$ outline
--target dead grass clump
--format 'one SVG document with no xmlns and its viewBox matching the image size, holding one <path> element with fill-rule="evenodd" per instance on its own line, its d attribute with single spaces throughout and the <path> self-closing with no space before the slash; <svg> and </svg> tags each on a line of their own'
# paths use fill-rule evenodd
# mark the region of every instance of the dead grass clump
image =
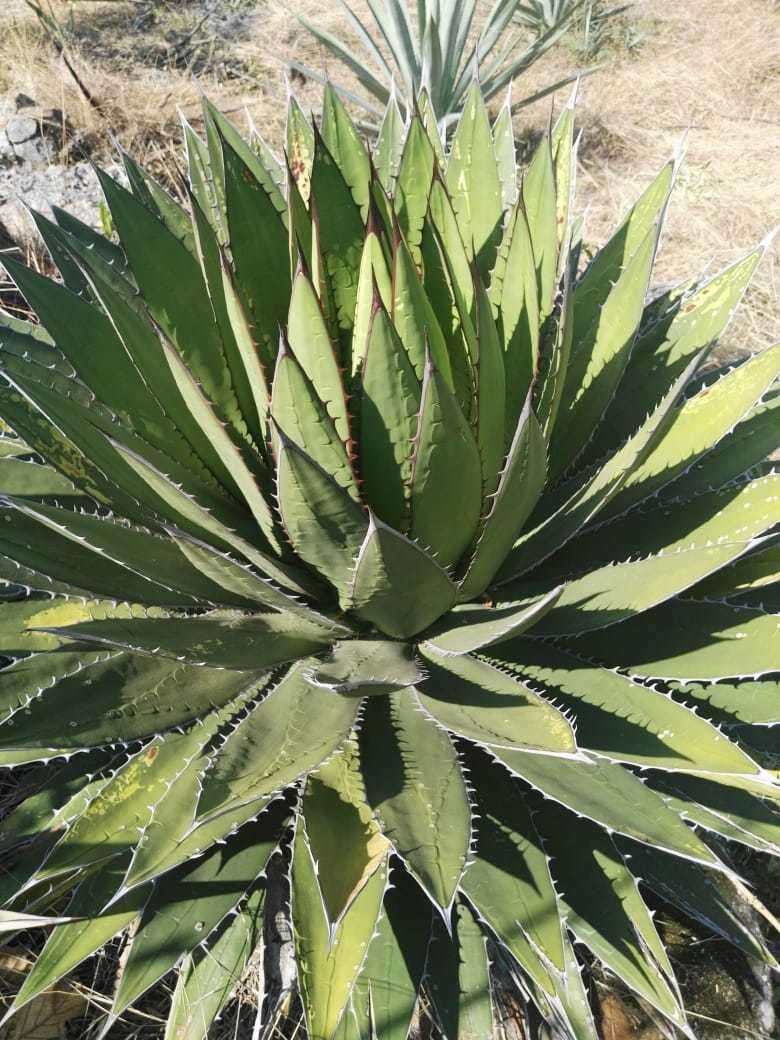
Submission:
<svg viewBox="0 0 780 1040">
<path fill-rule="evenodd" d="M 780 50 L 780 10 L 762 0 L 748 0 L 735 6 L 730 0 L 708 0 L 705 18 L 677 0 L 637 0 L 630 13 L 642 30 L 644 42 L 639 50 L 616 52 L 605 68 L 582 81 L 577 114 L 583 133 L 582 163 L 578 184 L 579 205 L 587 207 L 586 237 L 593 243 L 602 243 L 649 180 L 685 138 L 686 156 L 671 203 L 655 275 L 662 282 L 674 282 L 706 272 L 711 274 L 762 240 L 779 218 L 776 183 L 780 166 L 780 77 L 777 73 Z M 757 350 L 780 339 L 780 244 L 775 242 L 762 262 L 749 293 L 727 335 L 729 348 Z M 546 105 L 536 105 L 520 120 L 538 122 L 549 116 Z M 536 68 L 528 75 L 542 78 L 549 73 L 549 68 Z M 560 61 L 560 55 L 550 55 L 549 61 Z"/>
</svg>

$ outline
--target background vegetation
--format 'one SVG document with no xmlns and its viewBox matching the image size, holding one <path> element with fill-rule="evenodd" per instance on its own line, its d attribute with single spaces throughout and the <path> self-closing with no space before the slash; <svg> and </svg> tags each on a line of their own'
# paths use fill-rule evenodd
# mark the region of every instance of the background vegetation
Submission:
<svg viewBox="0 0 780 1040">
<path fill-rule="evenodd" d="M 635 0 L 583 54 L 581 35 L 575 31 L 536 64 L 514 89 L 518 99 L 580 67 L 598 63 L 602 68 L 581 83 L 578 122 L 583 131 L 578 189 L 580 205 L 587 208 L 586 243 L 597 246 L 665 160 L 685 137 L 688 157 L 673 198 L 658 270 L 659 279 L 672 282 L 707 269 L 715 270 L 765 236 L 778 218 L 776 183 L 780 159 L 780 8 L 769 0 Z M 351 31 L 333 0 L 301 0 L 288 4 L 267 0 L 50 0 L 60 28 L 63 57 L 24 0 L 4 0 L 0 14 L 0 93 L 29 95 L 43 110 L 60 110 L 62 146 L 69 157 L 88 155 L 101 163 L 113 158 L 113 138 L 165 178 L 174 178 L 181 137 L 177 109 L 199 127 L 199 93 L 204 91 L 239 124 L 251 120 L 275 148 L 281 146 L 287 89 L 284 60 L 286 55 L 348 83 L 348 75 L 297 21 L 301 14 L 349 40 Z M 774 243 L 729 334 L 729 347 L 754 350 L 780 339 L 780 245 Z M 549 119 L 550 101 L 544 100 L 518 113 L 515 123 L 517 135 L 531 142 Z M 294 75 L 292 85 L 303 104 L 318 109 L 321 87 Z M 67 67 L 69 63 L 92 97 L 88 99 Z"/>
</svg>

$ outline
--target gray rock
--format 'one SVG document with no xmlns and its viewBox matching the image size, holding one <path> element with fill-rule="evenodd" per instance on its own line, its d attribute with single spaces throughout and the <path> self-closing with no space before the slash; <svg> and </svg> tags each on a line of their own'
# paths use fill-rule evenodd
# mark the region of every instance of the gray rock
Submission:
<svg viewBox="0 0 780 1040">
<path fill-rule="evenodd" d="M 90 163 L 82 162 L 67 166 L 52 163 L 35 170 L 25 163 L 3 169 L 0 165 L 0 225 L 4 226 L 8 236 L 21 246 L 37 242 L 37 234 L 26 207 L 41 211 L 48 217 L 52 216 L 52 204 L 65 209 L 87 224 L 100 229 L 100 203 L 103 197 Z M 124 174 L 120 167 L 113 164 L 106 169 L 108 173 L 126 183 Z"/>
<path fill-rule="evenodd" d="M 14 153 L 17 161 L 30 167 L 41 167 L 47 165 L 53 157 L 52 150 L 48 141 L 43 136 L 37 136 L 20 143 L 13 144 Z"/>
<path fill-rule="evenodd" d="M 8 121 L 14 117 L 17 111 L 16 101 L 9 96 L 0 94 L 0 127 L 4 127 Z"/>
<path fill-rule="evenodd" d="M 24 144 L 39 135 L 39 124 L 37 120 L 31 116 L 25 115 L 17 115 L 8 122 L 5 129 L 5 133 L 8 140 L 15 146 Z"/>
</svg>

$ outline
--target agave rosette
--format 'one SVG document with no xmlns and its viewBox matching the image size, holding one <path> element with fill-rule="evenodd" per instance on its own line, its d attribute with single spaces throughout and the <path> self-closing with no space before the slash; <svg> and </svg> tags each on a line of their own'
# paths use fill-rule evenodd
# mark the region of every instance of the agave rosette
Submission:
<svg viewBox="0 0 780 1040">
<path fill-rule="evenodd" d="M 2 632 L 0 764 L 27 767 L 28 797 L 2 822 L 3 900 L 9 915 L 53 915 L 51 934 L 13 1004 L 18 1009 L 124 930 L 131 934 L 111 1014 L 118 1017 L 171 969 L 179 971 L 167 1036 L 204 1038 L 261 938 L 267 864 L 279 852 L 287 862 L 300 991 L 311 1036 L 405 1036 L 422 987 L 446 1037 L 491 1033 L 489 941 L 547 1019 L 577 1037 L 596 1036 L 580 962 L 593 956 L 669 1022 L 686 1029 L 679 991 L 647 901 L 661 895 L 748 953 L 774 963 L 762 939 L 730 907 L 739 884 L 725 842 L 778 852 L 777 787 L 768 736 L 777 717 L 778 480 L 766 460 L 777 445 L 779 346 L 730 368 L 702 367 L 761 258 L 759 248 L 710 280 L 645 301 L 676 163 L 663 167 L 605 247 L 584 265 L 571 203 L 574 178 L 573 107 L 567 107 L 518 182 L 508 110 L 491 126 L 476 84 L 447 152 L 418 112 L 404 125 L 392 103 L 371 154 L 331 89 L 319 131 L 291 101 L 285 169 L 258 139 L 252 147 L 208 104 L 205 141 L 185 126 L 190 175 L 183 207 L 127 158 L 129 190 L 101 176 L 118 241 L 108 241 L 63 212 L 36 222 L 62 275 L 61 285 L 8 260 L 7 267 L 42 324 L 0 317 L 1 413 L 11 432 L 0 441 Z"/>
<path fill-rule="evenodd" d="M 340 0 L 340 8 L 360 46 L 356 49 L 324 27 L 301 17 L 301 23 L 352 75 L 359 85 L 358 93 L 338 85 L 338 92 L 362 108 L 375 122 L 382 118 L 384 108 L 391 100 L 405 115 L 410 114 L 423 96 L 426 111 L 445 133 L 461 115 L 473 80 L 478 76 L 483 97 L 486 102 L 508 90 L 570 29 L 577 15 L 584 15 L 588 9 L 588 1 L 554 2 L 553 9 L 531 10 L 517 0 L 496 0 L 482 20 L 475 23 L 477 0 L 417 0 L 413 15 L 407 0 L 373 0 L 369 3 L 371 22 L 366 21 L 346 0 Z M 552 93 L 586 73 L 574 72 L 513 103 L 513 112 Z M 320 72 L 294 59 L 290 67 L 316 81 L 327 82 Z M 515 30 L 519 24 L 537 31 L 533 41 L 523 41 Z"/>
</svg>

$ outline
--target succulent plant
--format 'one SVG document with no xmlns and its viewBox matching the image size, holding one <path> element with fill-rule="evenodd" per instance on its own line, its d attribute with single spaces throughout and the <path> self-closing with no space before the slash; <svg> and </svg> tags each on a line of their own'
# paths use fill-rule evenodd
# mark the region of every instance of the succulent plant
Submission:
<svg viewBox="0 0 780 1040">
<path fill-rule="evenodd" d="M 582 14 L 586 13 L 580 0 L 522 0 L 518 3 L 515 15 L 515 21 L 537 32 L 541 32 L 554 26 L 564 18 L 570 16 L 573 8 L 580 8 Z M 588 0 L 587 7 L 592 6 L 592 0 Z"/>
<path fill-rule="evenodd" d="M 357 94 L 339 84 L 338 91 L 367 112 L 369 121 L 380 118 L 392 95 L 404 116 L 411 115 L 422 91 L 440 129 L 446 133 L 462 112 L 473 80 L 478 76 L 485 101 L 507 90 L 562 37 L 578 14 L 583 14 L 587 0 L 574 0 L 545 13 L 555 18 L 547 24 L 540 14 L 532 23 L 536 38 L 525 43 L 513 29 L 519 24 L 528 29 L 531 12 L 518 0 L 496 0 L 477 32 L 474 28 L 476 0 L 417 0 L 415 15 L 411 15 L 406 0 L 370 0 L 369 7 L 376 27 L 373 34 L 346 0 L 339 0 L 349 26 L 362 48 L 357 51 L 341 38 L 302 16 L 301 23 L 326 49 L 351 72 L 364 92 Z M 513 111 L 543 98 L 584 74 L 576 71 L 515 102 Z M 323 75 L 296 59 L 290 66 L 302 74 L 324 83 Z"/>
<path fill-rule="evenodd" d="M 10 1011 L 11 1015 L 119 934 L 128 937 L 107 1026 L 172 969 L 178 973 L 166 1037 L 203 1039 L 261 945 L 269 863 L 289 896 L 300 996 L 311 1038 L 405 1037 L 420 995 L 446 1038 L 492 1036 L 491 983 L 498 969 L 559 1033 L 596 1038 L 583 965 L 597 960 L 667 1022 L 688 1031 L 673 968 L 652 916 L 660 896 L 749 954 L 775 964 L 764 940 L 732 908 L 743 888 L 728 843 L 777 854 L 779 790 L 767 735 L 778 718 L 778 479 L 766 460 L 778 443 L 780 345 L 726 368 L 707 362 L 761 255 L 761 246 L 715 277 L 647 300 L 653 261 L 678 162 L 666 164 L 601 251 L 585 266 L 572 205 L 576 152 L 570 103 L 518 179 L 508 110 L 492 126 L 475 83 L 447 154 L 419 110 L 405 125 L 392 101 L 371 155 L 332 89 L 318 129 L 290 102 L 286 170 L 261 143 L 253 151 L 224 117 L 206 104 L 204 141 L 186 126 L 189 177 L 182 206 L 127 157 L 128 190 L 101 174 L 117 243 L 62 213 L 36 218 L 63 284 L 4 260 L 41 324 L 0 318 L 1 414 L 11 432 L 1 439 L 0 607 L 1 765 L 24 768 L 24 798 L 1 824 L 3 929 L 52 928 Z"/>
</svg>

